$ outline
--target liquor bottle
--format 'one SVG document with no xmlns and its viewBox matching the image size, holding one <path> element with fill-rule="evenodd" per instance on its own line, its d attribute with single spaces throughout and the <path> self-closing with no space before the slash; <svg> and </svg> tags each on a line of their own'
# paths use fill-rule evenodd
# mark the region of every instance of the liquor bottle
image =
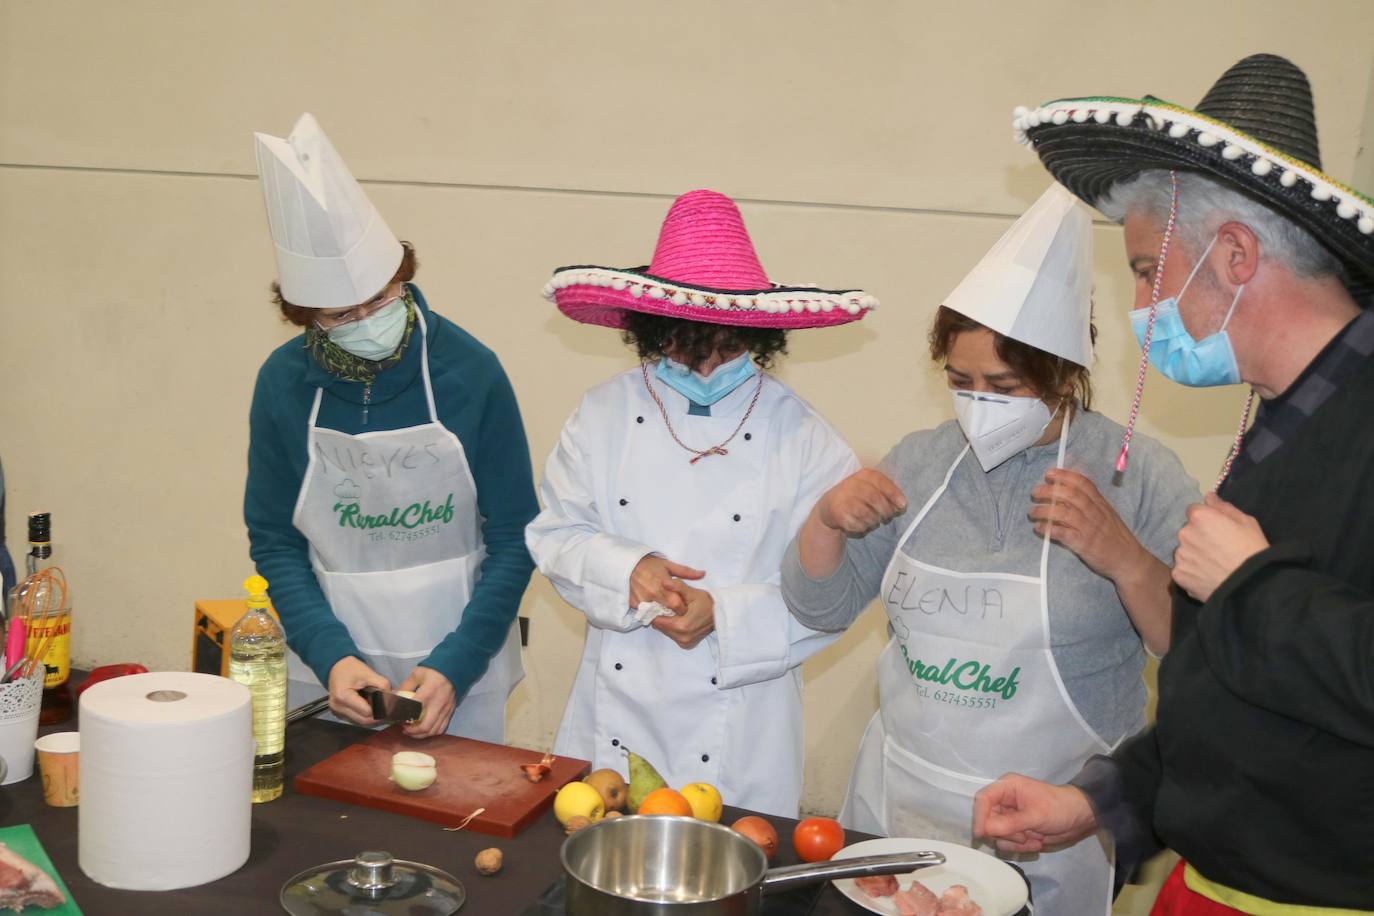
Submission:
<svg viewBox="0 0 1374 916">
<path fill-rule="evenodd" d="M 235 625 L 230 636 L 230 677 L 249 688 L 252 695 L 253 734 L 256 745 L 252 794 L 253 803 L 268 802 L 282 795 L 284 783 L 284 746 L 286 691 L 286 644 L 283 630 L 268 611 L 267 580 L 254 574 L 243 583 L 248 595 L 248 610 Z"/>
<path fill-rule="evenodd" d="M 11 596 L 12 614 L 27 606 L 32 616 L 27 620 L 27 654 L 41 653 L 39 660 L 45 672 L 43 692 L 39 717 L 40 726 L 64 722 L 71 718 L 74 704 L 69 681 L 70 669 L 71 591 L 67 590 L 65 599 L 54 591 L 53 580 L 47 577 L 33 578 L 36 574 L 55 566 L 51 541 L 51 514 L 47 512 L 33 512 L 28 517 L 30 551 L 26 557 L 26 579 L 15 588 Z"/>
</svg>

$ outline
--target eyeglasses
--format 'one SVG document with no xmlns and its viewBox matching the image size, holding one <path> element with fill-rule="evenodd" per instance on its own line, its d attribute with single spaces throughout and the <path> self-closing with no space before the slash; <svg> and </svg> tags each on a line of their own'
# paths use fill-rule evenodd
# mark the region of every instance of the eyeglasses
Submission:
<svg viewBox="0 0 1374 916">
<path fill-rule="evenodd" d="M 316 326 L 321 330 L 327 331 L 368 318 L 393 302 L 404 297 L 404 292 L 397 294 L 390 294 L 384 290 L 375 297 L 367 302 L 344 311 L 330 315 L 320 315 L 315 322 Z"/>
</svg>

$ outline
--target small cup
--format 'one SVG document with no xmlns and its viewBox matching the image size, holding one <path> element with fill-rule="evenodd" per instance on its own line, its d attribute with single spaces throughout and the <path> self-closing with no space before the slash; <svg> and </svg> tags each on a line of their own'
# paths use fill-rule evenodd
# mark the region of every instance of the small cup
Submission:
<svg viewBox="0 0 1374 916">
<path fill-rule="evenodd" d="M 37 739 L 35 746 L 43 787 L 44 799 L 47 804 L 57 807 L 71 807 L 79 804 L 79 732 L 70 731 L 49 734 Z"/>
</svg>

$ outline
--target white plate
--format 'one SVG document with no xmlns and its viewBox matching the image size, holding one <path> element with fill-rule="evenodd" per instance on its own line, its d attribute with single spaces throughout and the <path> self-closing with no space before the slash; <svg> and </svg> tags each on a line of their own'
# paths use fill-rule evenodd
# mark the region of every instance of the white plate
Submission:
<svg viewBox="0 0 1374 916">
<path fill-rule="evenodd" d="M 1013 916 L 1025 906 L 1028 900 L 1026 885 L 1020 874 L 1008 864 L 988 854 L 963 846 L 946 842 L 911 838 L 880 838 L 849 845 L 834 855 L 834 860 L 863 856 L 927 850 L 943 853 L 947 859 L 944 865 L 924 868 L 897 877 L 904 891 L 913 879 L 918 880 L 938 896 L 954 884 L 966 885 L 972 900 L 980 906 L 985 916 Z M 887 916 L 896 916 L 898 911 L 891 898 L 870 896 L 858 888 L 853 879 L 840 879 L 832 882 L 841 893 L 867 910 Z"/>
</svg>

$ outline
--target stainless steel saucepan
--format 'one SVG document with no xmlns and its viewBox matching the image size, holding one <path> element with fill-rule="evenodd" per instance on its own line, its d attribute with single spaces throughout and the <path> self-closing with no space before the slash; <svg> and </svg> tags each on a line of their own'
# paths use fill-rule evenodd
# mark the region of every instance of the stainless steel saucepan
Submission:
<svg viewBox="0 0 1374 916">
<path fill-rule="evenodd" d="M 635 816 L 601 821 L 572 835 L 562 844 L 561 859 L 567 875 L 566 908 L 570 916 L 638 916 L 668 914 L 675 916 L 752 916 L 760 911 L 764 893 L 834 879 L 905 873 L 944 862 L 944 856 L 935 852 L 912 852 L 768 869 L 765 854 L 751 840 L 727 827 L 687 817 L 661 816 Z"/>
</svg>

